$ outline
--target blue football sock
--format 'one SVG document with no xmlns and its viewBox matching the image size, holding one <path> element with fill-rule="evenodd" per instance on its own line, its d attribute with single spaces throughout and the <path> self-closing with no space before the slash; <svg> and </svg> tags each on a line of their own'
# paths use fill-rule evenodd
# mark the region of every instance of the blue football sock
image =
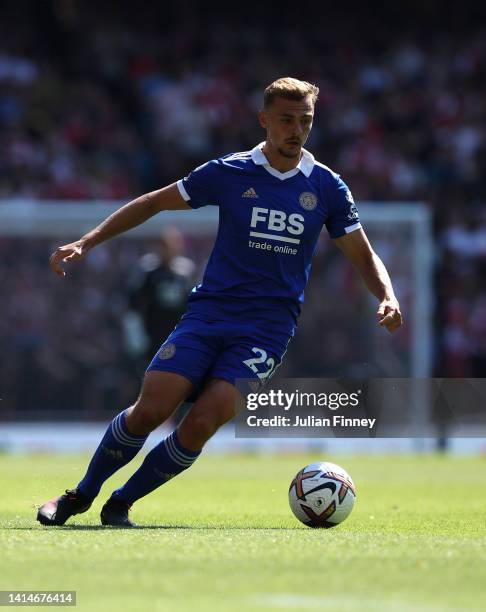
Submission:
<svg viewBox="0 0 486 612">
<path fill-rule="evenodd" d="M 121 499 L 131 504 L 154 490 L 192 465 L 201 451 L 196 452 L 188 450 L 181 446 L 177 436 L 177 431 L 175 431 L 148 453 L 142 465 L 124 485 L 113 493 L 112 498 Z"/>
<path fill-rule="evenodd" d="M 125 422 L 125 410 L 113 419 L 93 456 L 87 470 L 86 474 L 77 487 L 83 494 L 93 499 L 97 496 L 103 483 L 118 470 L 132 460 L 142 447 L 148 436 L 137 436 L 130 433 L 127 428 Z"/>
</svg>

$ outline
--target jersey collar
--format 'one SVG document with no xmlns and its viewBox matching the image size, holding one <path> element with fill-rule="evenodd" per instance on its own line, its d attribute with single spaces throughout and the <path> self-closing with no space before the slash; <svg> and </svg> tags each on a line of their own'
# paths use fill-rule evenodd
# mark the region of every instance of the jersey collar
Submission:
<svg viewBox="0 0 486 612">
<path fill-rule="evenodd" d="M 266 143 L 262 142 L 252 149 L 251 154 L 252 161 L 257 165 L 261 165 L 271 174 L 281 180 L 284 180 L 293 176 L 301 172 L 307 177 L 309 177 L 315 165 L 315 157 L 308 151 L 302 148 L 302 156 L 297 166 L 289 171 L 283 173 L 272 167 L 263 152 L 261 147 Z"/>
</svg>

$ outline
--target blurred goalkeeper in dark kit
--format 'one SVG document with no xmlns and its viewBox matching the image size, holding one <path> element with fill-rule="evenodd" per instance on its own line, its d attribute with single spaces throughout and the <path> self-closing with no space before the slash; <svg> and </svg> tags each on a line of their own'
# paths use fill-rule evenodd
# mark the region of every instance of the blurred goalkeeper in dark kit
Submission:
<svg viewBox="0 0 486 612">
<path fill-rule="evenodd" d="M 186 309 L 187 298 L 194 283 L 195 265 L 191 259 L 184 255 L 184 237 L 176 227 L 171 226 L 162 231 L 157 251 L 149 252 L 141 257 L 136 271 L 130 282 L 130 289 L 128 297 L 129 313 L 124 325 L 127 344 L 131 353 L 143 357 L 142 361 L 150 360 L 160 347 L 160 339 L 168 336 Z"/>
</svg>

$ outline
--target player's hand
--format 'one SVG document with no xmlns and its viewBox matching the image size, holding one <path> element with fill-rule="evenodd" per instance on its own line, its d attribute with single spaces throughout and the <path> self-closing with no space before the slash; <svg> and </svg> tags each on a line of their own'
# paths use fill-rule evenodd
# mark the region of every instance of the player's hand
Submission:
<svg viewBox="0 0 486 612">
<path fill-rule="evenodd" d="M 392 299 L 385 299 L 380 304 L 377 311 L 378 321 L 379 325 L 385 327 L 390 332 L 396 331 L 402 324 L 402 317 L 399 304 L 395 297 Z"/>
<path fill-rule="evenodd" d="M 53 272 L 60 277 L 66 276 L 66 273 L 61 264 L 67 264 L 81 259 L 85 257 L 89 249 L 80 239 L 78 241 L 64 245 L 56 249 L 56 250 L 50 257 L 49 264 Z"/>
</svg>

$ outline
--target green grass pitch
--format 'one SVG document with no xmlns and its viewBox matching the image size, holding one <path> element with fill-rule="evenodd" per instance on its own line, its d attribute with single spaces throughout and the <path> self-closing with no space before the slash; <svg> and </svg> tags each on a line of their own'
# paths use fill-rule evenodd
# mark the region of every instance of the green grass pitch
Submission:
<svg viewBox="0 0 486 612">
<path fill-rule="evenodd" d="M 87 456 L 1 456 L 2 492 L 0 500 L 0 590 L 77 590 L 77 610 L 243 611 L 330 610 L 334 611 L 441 612 L 486 610 L 486 458 L 419 456 L 328 456 L 323 453 L 308 455 L 262 456 L 258 455 L 204 456 L 190 470 L 133 506 L 132 518 L 145 529 L 123 530 L 99 527 L 99 511 L 108 494 L 134 470 L 128 466 L 108 482 L 90 511 L 60 528 L 44 528 L 35 522 L 35 506 L 78 483 L 86 464 Z M 350 518 L 333 530 L 315 530 L 304 527 L 293 517 L 287 503 L 287 488 L 293 476 L 302 466 L 319 459 L 334 461 L 348 470 L 356 482 L 358 499 Z"/>
</svg>

